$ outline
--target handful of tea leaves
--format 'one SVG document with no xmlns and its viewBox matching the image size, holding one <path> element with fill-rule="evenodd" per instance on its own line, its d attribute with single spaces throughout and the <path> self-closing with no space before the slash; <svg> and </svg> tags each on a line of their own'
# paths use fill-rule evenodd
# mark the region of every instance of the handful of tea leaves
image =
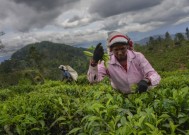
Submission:
<svg viewBox="0 0 189 135">
<path fill-rule="evenodd" d="M 108 67 L 109 55 L 106 53 L 104 53 L 102 60 L 103 60 L 106 68 Z M 92 53 L 89 51 L 83 51 L 84 54 L 89 57 L 93 57 L 93 53 Z"/>
</svg>

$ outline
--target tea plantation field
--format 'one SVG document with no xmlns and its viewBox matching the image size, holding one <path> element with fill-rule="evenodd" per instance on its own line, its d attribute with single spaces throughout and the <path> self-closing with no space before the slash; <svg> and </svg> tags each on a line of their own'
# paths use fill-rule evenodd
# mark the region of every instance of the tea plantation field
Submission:
<svg viewBox="0 0 189 135">
<path fill-rule="evenodd" d="M 107 78 L 103 82 L 93 85 L 89 84 L 85 76 L 80 76 L 78 82 L 69 83 L 57 81 L 48 81 L 47 79 L 43 85 L 32 85 L 26 80 L 21 82 L 16 86 L 9 87 L 5 89 L 0 89 L 0 134 L 17 135 L 62 135 L 67 134 L 74 135 L 147 135 L 189 135 L 189 71 L 177 71 L 173 72 L 161 72 L 160 74 L 162 78 L 160 85 L 145 93 L 137 94 L 123 95 L 112 89 Z"/>
</svg>

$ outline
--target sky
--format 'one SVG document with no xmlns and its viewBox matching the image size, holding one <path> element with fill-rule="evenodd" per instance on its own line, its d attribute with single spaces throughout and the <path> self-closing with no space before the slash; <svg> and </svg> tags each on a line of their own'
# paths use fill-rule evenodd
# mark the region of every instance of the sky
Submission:
<svg viewBox="0 0 189 135">
<path fill-rule="evenodd" d="M 6 32 L 4 36 L 0 36 L 1 43 L 5 46 L 0 52 L 0 56 L 9 55 L 28 44 L 43 41 L 50 41 L 58 43 L 64 43 L 70 45 L 75 45 L 87 42 L 105 40 L 107 37 L 107 33 L 111 31 L 118 31 L 128 35 L 133 41 L 137 41 L 143 38 L 153 35 L 165 34 L 168 30 L 169 34 L 180 32 L 185 32 L 186 27 L 189 27 L 189 0 L 0 0 L 0 31 Z"/>
</svg>

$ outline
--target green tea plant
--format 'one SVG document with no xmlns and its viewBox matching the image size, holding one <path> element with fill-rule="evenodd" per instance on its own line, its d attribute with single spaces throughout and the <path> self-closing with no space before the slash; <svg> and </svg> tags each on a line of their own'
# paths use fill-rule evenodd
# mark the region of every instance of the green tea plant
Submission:
<svg viewBox="0 0 189 135">
<path fill-rule="evenodd" d="M 111 88 L 108 78 L 106 78 L 101 82 L 97 84 L 90 84 L 84 75 L 78 78 L 78 82 L 69 83 L 58 81 L 54 81 L 46 80 L 44 84 L 34 85 L 28 83 L 24 83 L 24 81 L 17 86 L 9 87 L 5 89 L 0 89 L 0 134 L 40 135 L 44 134 L 91 135 L 122 135 L 155 134 L 160 135 L 175 134 L 189 134 L 188 126 L 189 124 L 189 79 L 188 81 L 189 71 L 177 71 L 173 72 L 161 72 L 162 79 L 161 83 L 153 89 L 141 94 L 131 94 L 126 96 Z"/>
</svg>

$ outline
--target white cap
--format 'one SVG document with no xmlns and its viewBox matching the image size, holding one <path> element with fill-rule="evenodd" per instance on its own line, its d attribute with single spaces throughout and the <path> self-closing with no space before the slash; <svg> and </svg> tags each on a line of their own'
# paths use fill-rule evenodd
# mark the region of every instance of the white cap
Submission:
<svg viewBox="0 0 189 135">
<path fill-rule="evenodd" d="M 124 43 L 128 44 L 129 40 L 128 37 L 121 33 L 116 31 L 114 31 L 108 34 L 107 44 L 107 47 L 109 47 L 113 45 L 115 43 Z"/>
</svg>

